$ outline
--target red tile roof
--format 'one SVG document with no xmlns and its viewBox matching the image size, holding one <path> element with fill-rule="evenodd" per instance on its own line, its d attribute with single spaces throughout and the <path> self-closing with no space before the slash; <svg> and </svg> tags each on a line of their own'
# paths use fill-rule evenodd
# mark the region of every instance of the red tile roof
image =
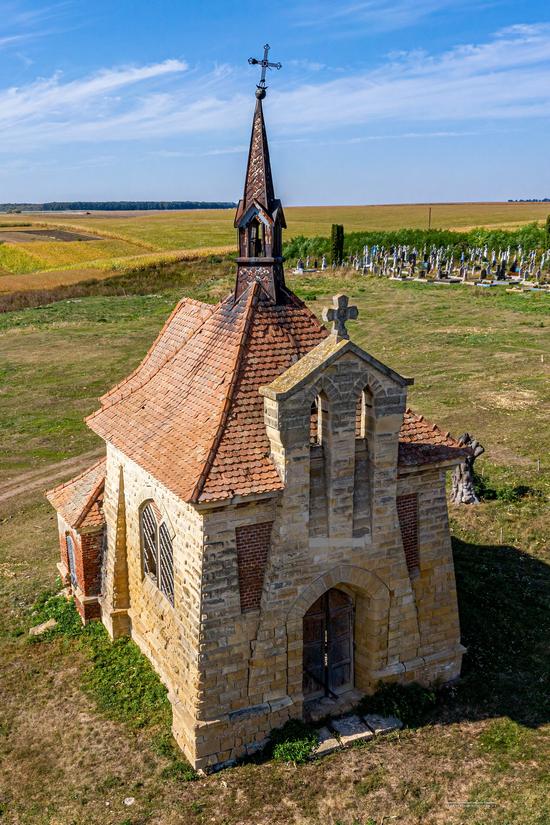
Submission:
<svg viewBox="0 0 550 825">
<path fill-rule="evenodd" d="M 78 476 L 60 485 L 46 493 L 47 498 L 54 507 L 71 527 L 78 529 L 85 527 L 100 527 L 104 522 L 103 509 L 103 499 L 106 463 L 106 459 L 102 458 Z"/>
<path fill-rule="evenodd" d="M 462 446 L 447 432 L 443 432 L 437 425 L 430 422 L 421 415 L 415 414 L 409 407 L 405 413 L 402 427 L 400 433 L 398 462 L 400 466 L 415 466 L 425 464 L 453 461 L 459 461 L 470 454 L 470 450 Z"/>
<path fill-rule="evenodd" d="M 268 383 L 329 334 L 304 303 L 289 292 L 286 302 L 275 305 L 256 282 L 235 302 L 232 295 L 214 307 L 185 300 L 178 305 L 156 343 L 165 347 L 161 358 L 156 355 L 153 346 L 144 363 L 128 380 L 103 397 L 103 407 L 87 419 L 89 426 L 102 437 L 113 444 L 184 500 L 192 502 L 221 500 L 236 495 L 256 494 L 281 489 L 282 483 L 269 454 L 270 448 L 263 420 L 263 400 L 258 391 L 259 386 Z M 170 328 L 175 325 L 184 330 L 183 334 Z"/>
<path fill-rule="evenodd" d="M 197 503 L 277 491 L 284 487 L 270 455 L 270 446 L 264 423 L 263 400 L 258 391 L 261 385 L 268 385 L 329 334 L 303 302 L 289 292 L 285 303 L 275 304 L 256 282 L 236 302 L 231 295 L 215 307 L 187 299 L 180 301 L 141 365 L 124 381 L 102 397 L 102 407 L 87 419 L 90 428 L 123 452 L 185 501 Z M 406 466 L 453 460 L 467 454 L 449 435 L 407 409 L 400 437 L 399 464 Z"/>
</svg>

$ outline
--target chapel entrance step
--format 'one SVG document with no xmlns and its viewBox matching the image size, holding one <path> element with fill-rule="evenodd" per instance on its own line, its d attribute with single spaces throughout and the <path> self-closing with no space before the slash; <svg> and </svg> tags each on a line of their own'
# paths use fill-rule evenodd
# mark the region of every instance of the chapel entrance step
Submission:
<svg viewBox="0 0 550 825">
<path fill-rule="evenodd" d="M 312 722 L 317 722 L 327 717 L 341 716 L 352 710 L 358 703 L 363 698 L 364 694 L 355 689 L 351 689 L 335 697 L 324 697 L 305 702 L 303 711 L 305 721 Z"/>
</svg>

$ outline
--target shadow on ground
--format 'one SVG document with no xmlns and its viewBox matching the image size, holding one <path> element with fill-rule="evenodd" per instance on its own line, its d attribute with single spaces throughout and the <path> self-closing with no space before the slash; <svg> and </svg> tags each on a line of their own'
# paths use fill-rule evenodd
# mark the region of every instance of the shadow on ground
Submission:
<svg viewBox="0 0 550 825">
<path fill-rule="evenodd" d="M 457 582 L 462 640 L 468 651 L 464 658 L 461 681 L 443 690 L 442 721 L 454 722 L 463 719 L 472 720 L 495 716 L 506 716 L 523 725 L 537 727 L 550 721 L 550 566 L 512 546 L 474 545 L 453 537 L 453 549 Z"/>
</svg>

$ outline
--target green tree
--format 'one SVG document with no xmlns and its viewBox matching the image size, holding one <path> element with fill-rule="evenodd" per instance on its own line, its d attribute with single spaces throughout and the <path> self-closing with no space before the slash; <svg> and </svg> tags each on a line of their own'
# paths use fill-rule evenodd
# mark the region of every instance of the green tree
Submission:
<svg viewBox="0 0 550 825">
<path fill-rule="evenodd" d="M 546 232 L 549 238 L 550 238 L 550 213 L 547 217 L 546 222 Z"/>
<path fill-rule="evenodd" d="M 343 260 L 344 248 L 344 229 L 343 225 L 333 224 L 331 230 L 331 252 L 332 262 L 337 265 L 341 265 Z"/>
</svg>

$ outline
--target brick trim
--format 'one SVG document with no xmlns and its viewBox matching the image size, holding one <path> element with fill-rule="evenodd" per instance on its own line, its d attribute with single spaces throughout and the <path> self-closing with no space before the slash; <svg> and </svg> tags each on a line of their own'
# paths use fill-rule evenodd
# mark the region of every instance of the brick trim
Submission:
<svg viewBox="0 0 550 825">
<path fill-rule="evenodd" d="M 409 574 L 417 573 L 419 569 L 418 526 L 418 497 L 416 493 L 397 496 L 396 503 L 406 562 Z"/>
<path fill-rule="evenodd" d="M 241 612 L 246 612 L 260 607 L 264 576 L 270 544 L 270 539 L 273 521 L 258 524 L 248 525 L 236 528 L 236 540 Z"/>
</svg>

